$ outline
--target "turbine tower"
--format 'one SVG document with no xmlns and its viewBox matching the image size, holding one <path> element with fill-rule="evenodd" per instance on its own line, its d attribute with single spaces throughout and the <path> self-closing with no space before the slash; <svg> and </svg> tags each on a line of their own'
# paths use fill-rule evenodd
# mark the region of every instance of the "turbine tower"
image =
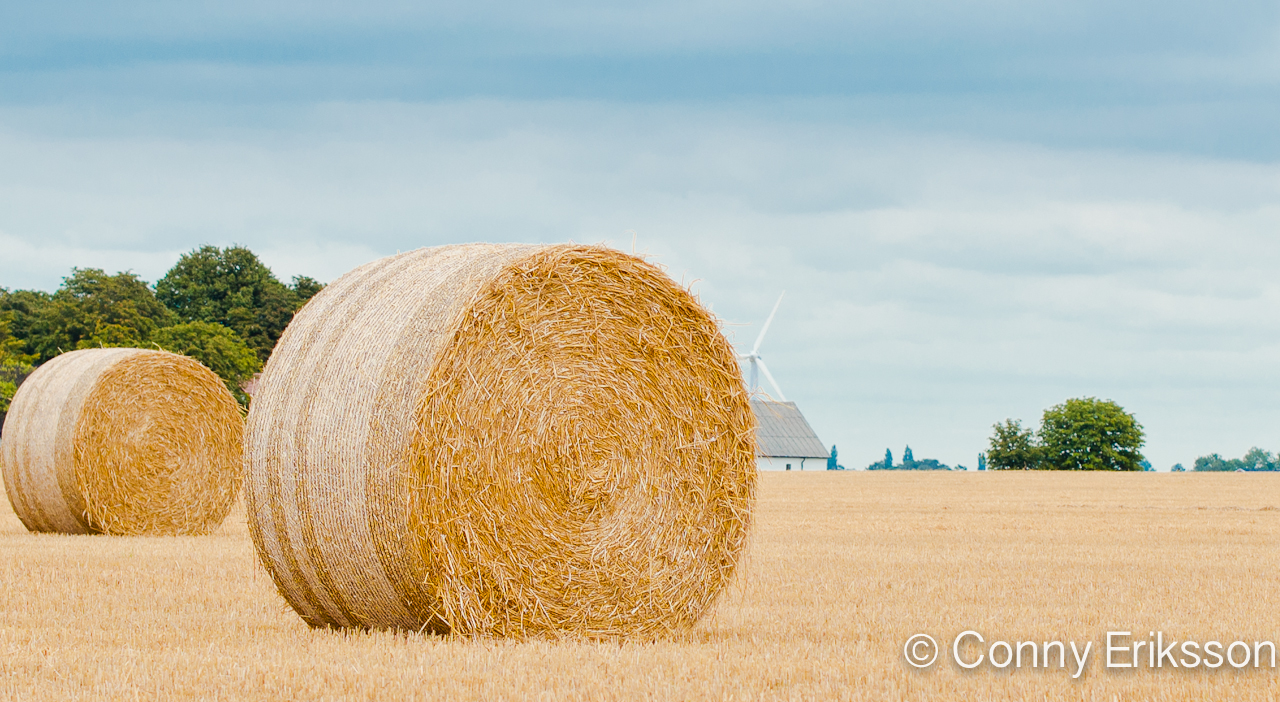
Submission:
<svg viewBox="0 0 1280 702">
<path fill-rule="evenodd" d="M 779 297 L 758 336 L 749 354 L 739 354 L 737 358 L 749 362 L 748 389 L 750 395 L 754 397 L 762 394 L 759 379 L 761 372 L 776 392 L 775 400 L 781 402 L 787 401 L 780 388 L 770 373 L 759 351 L 763 339 L 777 311 L 785 291 Z"/>
</svg>

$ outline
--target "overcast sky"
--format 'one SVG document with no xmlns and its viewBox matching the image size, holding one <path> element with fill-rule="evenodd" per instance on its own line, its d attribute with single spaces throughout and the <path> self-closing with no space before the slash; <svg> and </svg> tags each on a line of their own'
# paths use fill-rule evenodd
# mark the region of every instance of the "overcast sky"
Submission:
<svg viewBox="0 0 1280 702">
<path fill-rule="evenodd" d="M 327 282 L 366 260 L 421 246 L 470 241 L 600 242 L 645 253 L 695 289 L 723 320 L 739 348 L 748 348 L 777 296 L 787 294 L 761 350 L 780 385 L 850 469 L 880 459 L 886 447 L 973 467 L 996 422 L 1012 416 L 1035 426 L 1043 409 L 1074 396 L 1111 398 L 1136 415 L 1148 432 L 1147 456 L 1162 470 L 1213 451 L 1237 457 L 1252 445 L 1280 450 L 1280 5 L 1273 2 L 703 2 L 471 2 L 69 2 L 0 4 L 0 287 L 54 290 L 73 265 L 132 271 L 153 282 L 184 252 L 205 243 L 250 246 L 283 278 L 305 273 Z"/>
</svg>

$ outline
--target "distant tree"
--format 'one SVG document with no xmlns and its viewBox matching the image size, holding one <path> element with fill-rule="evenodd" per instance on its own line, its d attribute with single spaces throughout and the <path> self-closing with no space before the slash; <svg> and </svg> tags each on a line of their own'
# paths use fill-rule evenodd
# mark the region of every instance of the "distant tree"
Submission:
<svg viewBox="0 0 1280 702">
<path fill-rule="evenodd" d="M 1001 423 L 995 424 L 983 464 L 988 466 L 993 470 L 1024 470 L 1040 468 L 1040 450 L 1036 444 L 1033 431 L 1022 427 L 1020 420 L 1008 419 Z"/>
<path fill-rule="evenodd" d="M 12 399 L 16 393 L 17 388 L 17 384 L 5 378 L 0 377 L 0 428 L 2 428 L 4 419 L 9 409 Z"/>
<path fill-rule="evenodd" d="M 165 328 L 156 333 L 152 340 L 155 345 L 165 350 L 194 358 L 212 370 L 219 376 L 241 405 L 247 407 L 250 399 L 241 386 L 261 370 L 262 364 L 256 355 L 235 332 L 221 325 L 205 322 L 191 322 Z"/>
<path fill-rule="evenodd" d="M 919 460 L 914 460 L 909 464 L 904 461 L 903 465 L 898 469 L 907 470 L 921 470 L 925 471 L 938 470 L 951 470 L 951 467 L 942 463 L 935 459 L 923 459 Z"/>
<path fill-rule="evenodd" d="M 1088 397 L 1069 400 L 1048 409 L 1043 414 L 1039 436 L 1043 462 L 1046 468 L 1057 470 L 1106 470 L 1137 471 L 1144 458 L 1140 452 L 1145 440 L 1142 427 L 1131 414 L 1126 413 L 1119 405 L 1111 401 Z"/>
<path fill-rule="evenodd" d="M 290 287 L 294 295 L 297 308 L 301 308 L 307 302 L 324 287 L 324 284 L 320 283 L 314 279 L 306 276 L 294 276 Z"/>
<path fill-rule="evenodd" d="M 17 383 L 8 379 L 4 374 L 5 368 L 0 365 L 0 428 L 1 430 L 12 400 L 17 390 Z"/>
<path fill-rule="evenodd" d="M 985 471 L 987 468 L 986 461 L 986 457 L 984 453 L 978 453 L 977 471 Z"/>
<path fill-rule="evenodd" d="M 0 364 L 7 363 L 28 363 L 35 359 L 24 352 L 24 345 L 21 339 L 16 338 L 11 332 L 12 320 L 12 312 L 0 310 Z"/>
<path fill-rule="evenodd" d="M 892 464 L 892 453 L 887 448 L 885 459 L 868 465 L 867 470 L 952 470 L 949 466 L 934 459 L 917 460 L 912 458 L 909 462 L 906 457 L 912 455 L 908 446 L 902 463 L 897 465 Z"/>
<path fill-rule="evenodd" d="M 323 286 L 309 277 L 296 277 L 292 288 L 286 286 L 247 248 L 235 246 L 223 249 L 213 246 L 204 246 L 180 257 L 177 263 L 156 285 L 156 295 L 184 321 L 217 323 L 234 330 L 255 352 L 261 361 L 265 362 L 279 337 L 297 309 Z"/>
<path fill-rule="evenodd" d="M 1186 472 L 1185 467 L 1180 463 L 1176 463 L 1171 467 L 1171 472 Z"/>
<path fill-rule="evenodd" d="M 32 340 L 32 330 L 42 310 L 51 301 L 51 294 L 40 291 L 16 290 L 11 292 L 0 287 L 0 316 L 7 320 L 9 332 L 19 345 L 19 353 L 30 356 L 33 363 L 37 357 Z"/>
<path fill-rule="evenodd" d="M 10 332 L 12 311 L 0 311 L 0 426 L 3 426 L 3 419 L 7 412 L 11 401 L 21 380 L 34 369 L 30 364 L 34 358 L 24 353 L 22 341 L 14 337 Z"/>
<path fill-rule="evenodd" d="M 1241 470 L 1252 472 L 1259 471 L 1275 471 L 1280 470 L 1280 464 L 1274 454 L 1254 446 L 1241 459 L 1224 459 L 1218 452 L 1197 458 L 1193 465 L 1193 470 L 1199 472 L 1230 472 Z"/>
<path fill-rule="evenodd" d="M 914 464 L 915 462 L 912 451 L 909 445 L 905 447 L 902 464 L 907 465 Z"/>
<path fill-rule="evenodd" d="M 2 427 L 12 400 L 15 395 L 20 384 L 35 369 L 30 365 L 23 362 L 8 362 L 0 363 L 0 427 Z"/>
<path fill-rule="evenodd" d="M 143 346 L 157 330 L 177 321 L 173 314 L 157 299 L 146 283 L 130 272 L 108 275 L 100 269 L 74 269 L 55 293 L 45 300 L 38 295 L 27 295 L 24 300 L 32 314 L 21 315 L 26 334 L 25 349 L 39 364 L 65 351 L 103 346 Z"/>
<path fill-rule="evenodd" d="M 1243 467 L 1243 462 L 1238 459 L 1224 460 L 1220 454 L 1213 453 L 1206 456 L 1202 456 L 1196 459 L 1193 465 L 1193 470 L 1199 472 L 1221 472 L 1232 471 Z"/>
<path fill-rule="evenodd" d="M 1144 459 L 1139 462 L 1139 470 L 1146 472 L 1150 472 L 1154 471 L 1152 464 L 1148 460 Z"/>
<path fill-rule="evenodd" d="M 836 445 L 832 445 L 827 464 L 827 470 L 845 470 L 844 466 L 839 464 L 837 459 L 838 453 Z"/>
<path fill-rule="evenodd" d="M 892 454 L 890 450 L 886 448 L 885 457 L 883 460 L 875 462 L 867 466 L 866 470 L 891 470 L 894 468 Z"/>
<path fill-rule="evenodd" d="M 1276 471 L 1278 467 L 1276 456 L 1270 452 L 1257 447 L 1253 447 L 1243 456 L 1242 461 L 1244 464 L 1243 468 L 1247 471 Z"/>
</svg>

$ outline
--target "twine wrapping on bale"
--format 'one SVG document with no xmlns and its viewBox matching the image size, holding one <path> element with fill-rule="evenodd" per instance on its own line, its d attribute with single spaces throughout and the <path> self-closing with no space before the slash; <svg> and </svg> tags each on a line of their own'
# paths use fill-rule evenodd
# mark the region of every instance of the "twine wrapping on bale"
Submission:
<svg viewBox="0 0 1280 702">
<path fill-rule="evenodd" d="M 712 316 L 654 265 L 601 247 L 472 244 L 416 250 L 366 264 L 329 285 L 295 317 L 272 354 L 250 411 L 246 437 L 246 504 L 251 533 L 261 559 L 287 601 L 312 626 L 388 628 L 503 636 L 562 634 L 650 637 L 691 626 L 729 582 L 746 542 L 755 492 L 754 420 L 732 349 Z"/>
<path fill-rule="evenodd" d="M 15 513 L 30 531 L 78 534 L 159 535 L 208 533 L 219 526 L 236 499 L 241 484 L 243 418 L 238 405 L 218 376 L 194 359 L 166 352 L 125 348 L 103 348 L 67 352 L 40 366 L 20 387 L 12 402 L 0 442 L 0 453 L 6 490 Z"/>
</svg>

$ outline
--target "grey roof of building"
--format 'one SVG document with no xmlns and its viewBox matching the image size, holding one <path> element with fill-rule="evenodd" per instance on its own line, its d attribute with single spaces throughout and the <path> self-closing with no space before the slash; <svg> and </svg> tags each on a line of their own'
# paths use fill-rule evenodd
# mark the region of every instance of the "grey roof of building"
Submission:
<svg viewBox="0 0 1280 702">
<path fill-rule="evenodd" d="M 806 458 L 829 458 L 829 453 L 800 411 L 794 402 L 776 402 L 760 400 L 752 400 L 751 405 L 758 422 L 758 454 L 764 456 Z"/>
</svg>

